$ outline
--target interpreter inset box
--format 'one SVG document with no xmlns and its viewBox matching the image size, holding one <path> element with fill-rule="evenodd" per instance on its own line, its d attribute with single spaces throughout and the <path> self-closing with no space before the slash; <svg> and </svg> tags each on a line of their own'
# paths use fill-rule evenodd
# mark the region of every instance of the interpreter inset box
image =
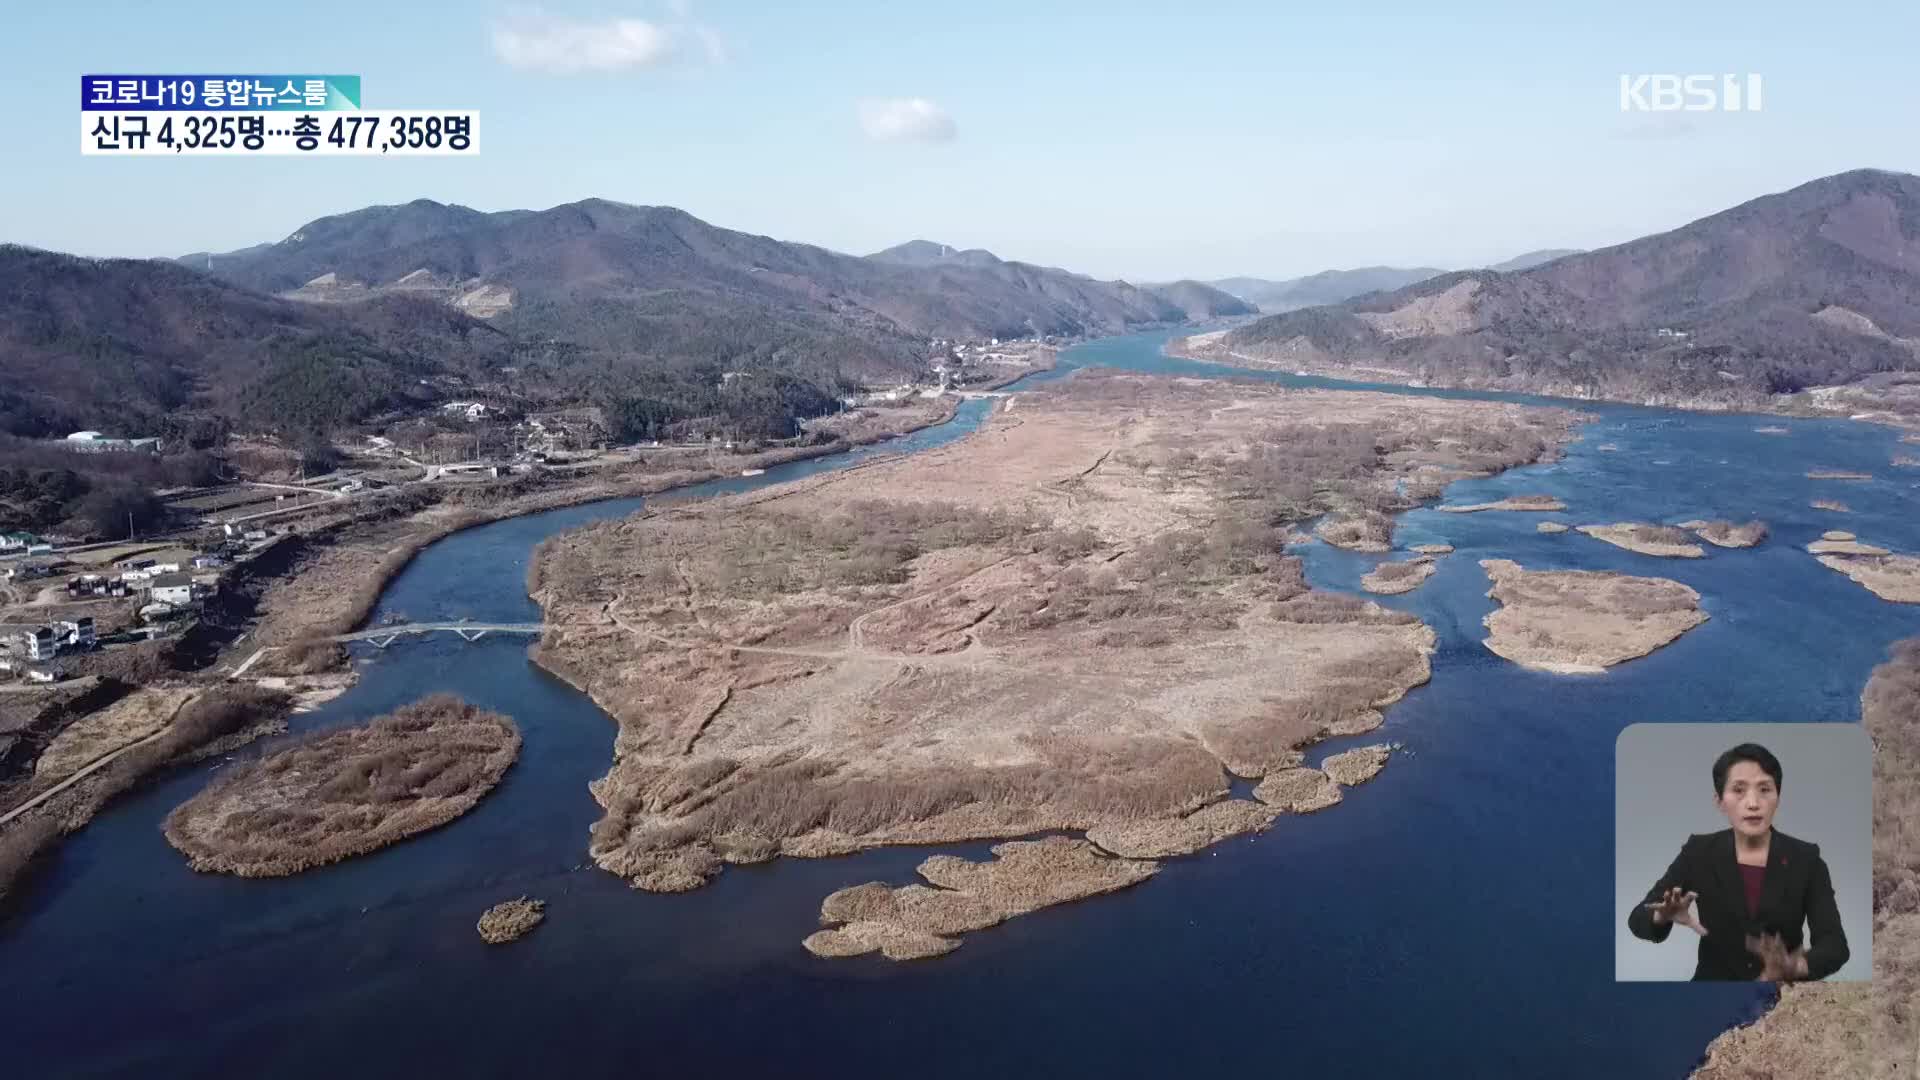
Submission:
<svg viewBox="0 0 1920 1080">
<path fill-rule="evenodd" d="M 1841 723 L 1637 723 L 1623 730 L 1616 743 L 1615 920 L 1616 979 L 1622 981 L 1745 980 L 1788 981 L 1860 981 L 1871 976 L 1872 886 L 1872 745 L 1864 727 Z"/>
</svg>

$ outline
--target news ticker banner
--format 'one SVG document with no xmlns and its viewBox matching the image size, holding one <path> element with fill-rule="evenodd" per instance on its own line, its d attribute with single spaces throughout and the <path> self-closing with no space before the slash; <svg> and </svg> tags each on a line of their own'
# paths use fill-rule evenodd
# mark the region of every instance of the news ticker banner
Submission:
<svg viewBox="0 0 1920 1080">
<path fill-rule="evenodd" d="M 469 155 L 479 153 L 478 112 L 453 109 L 361 109 L 361 77 L 341 75 L 84 75 L 81 80 L 81 153 L 91 155 Z"/>
</svg>

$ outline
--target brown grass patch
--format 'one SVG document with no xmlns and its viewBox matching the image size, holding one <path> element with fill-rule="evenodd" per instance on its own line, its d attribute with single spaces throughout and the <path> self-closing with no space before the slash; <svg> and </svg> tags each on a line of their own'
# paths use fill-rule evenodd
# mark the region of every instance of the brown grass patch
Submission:
<svg viewBox="0 0 1920 1080">
<path fill-rule="evenodd" d="M 508 718 L 478 709 L 449 695 L 434 695 L 360 727 L 323 733 L 260 760 L 228 769 L 166 818 L 165 834 L 196 870 L 251 876 L 281 876 L 359 855 L 444 824 L 466 812 L 495 785 L 517 755 L 521 738 Z"/>
</svg>

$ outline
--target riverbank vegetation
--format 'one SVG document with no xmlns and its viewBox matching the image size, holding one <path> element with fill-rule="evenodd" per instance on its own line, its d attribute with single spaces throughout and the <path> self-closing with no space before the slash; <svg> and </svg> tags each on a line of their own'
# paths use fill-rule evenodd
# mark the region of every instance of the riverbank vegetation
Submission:
<svg viewBox="0 0 1920 1080">
<path fill-rule="evenodd" d="M 71 757 L 0 791 L 0 806 L 15 808 L 15 816 L 0 826 L 0 904 L 19 893 L 36 861 L 50 854 L 64 836 L 84 826 L 106 804 L 174 764 L 228 750 L 282 722 L 292 702 L 286 693 L 249 684 L 225 684 L 206 690 L 172 711 L 171 718 L 156 730 L 136 722 L 137 733 L 97 747 L 101 753 L 86 761 Z"/>
<path fill-rule="evenodd" d="M 469 810 L 497 784 L 519 752 L 520 736 L 509 718 L 477 708 L 449 695 L 439 693 L 360 726 L 322 733 L 266 757 L 222 771 L 205 789 L 167 816 L 164 834 L 196 870 L 250 876 L 283 876 L 369 852 L 452 821 Z"/>
</svg>

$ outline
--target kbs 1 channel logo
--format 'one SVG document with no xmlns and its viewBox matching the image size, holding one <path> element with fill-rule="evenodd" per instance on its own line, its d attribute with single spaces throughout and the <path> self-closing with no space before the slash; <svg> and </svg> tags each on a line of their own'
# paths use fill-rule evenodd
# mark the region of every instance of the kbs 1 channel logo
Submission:
<svg viewBox="0 0 1920 1080">
<path fill-rule="evenodd" d="M 81 79 L 81 153 L 88 155 L 313 155 L 409 156 L 478 154 L 479 147 L 478 112 L 458 109 L 362 109 L 359 75 L 84 75 Z"/>
<path fill-rule="evenodd" d="M 1619 79 L 1619 103 L 1621 112 L 1760 112 L 1763 104 L 1763 83 L 1760 74 L 1735 75 L 1730 74 L 1620 74 Z"/>
</svg>

